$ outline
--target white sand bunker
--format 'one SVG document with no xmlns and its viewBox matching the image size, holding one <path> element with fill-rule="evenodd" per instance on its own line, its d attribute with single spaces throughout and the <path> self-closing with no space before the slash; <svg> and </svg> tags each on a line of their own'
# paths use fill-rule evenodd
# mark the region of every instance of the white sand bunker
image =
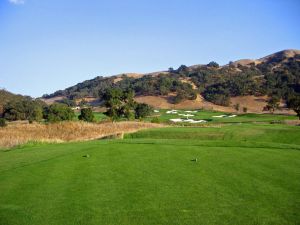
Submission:
<svg viewBox="0 0 300 225">
<path fill-rule="evenodd" d="M 219 115 L 217 116 L 213 116 L 211 117 L 218 118 L 222 118 L 228 116 L 226 115 Z"/>
<path fill-rule="evenodd" d="M 159 110 L 154 110 L 155 113 L 159 113 Z"/>
<path fill-rule="evenodd" d="M 180 122 L 195 123 L 204 123 L 208 121 L 204 120 L 199 120 L 187 119 L 183 119 L 178 118 L 174 119 L 170 119 L 170 121 L 177 123 L 175 122 Z"/>
<path fill-rule="evenodd" d="M 212 117 L 217 118 L 232 118 L 238 116 L 236 115 L 228 115 L 230 116 L 224 115 L 220 115 L 216 116 L 212 116 Z"/>
<path fill-rule="evenodd" d="M 179 110 L 172 110 L 165 112 L 168 114 L 177 114 L 178 112 L 177 111 Z"/>
<path fill-rule="evenodd" d="M 238 115 L 229 115 L 231 116 L 227 116 L 230 118 L 236 117 Z"/>
<path fill-rule="evenodd" d="M 179 114 L 180 116 L 189 117 L 193 117 L 195 115 L 189 114 Z"/>
<path fill-rule="evenodd" d="M 199 111 L 184 111 L 187 113 L 197 113 Z"/>
</svg>

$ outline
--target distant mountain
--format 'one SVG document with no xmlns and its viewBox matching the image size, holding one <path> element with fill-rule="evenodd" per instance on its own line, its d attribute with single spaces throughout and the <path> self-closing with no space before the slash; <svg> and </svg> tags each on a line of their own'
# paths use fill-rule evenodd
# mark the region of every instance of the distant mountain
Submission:
<svg viewBox="0 0 300 225">
<path fill-rule="evenodd" d="M 291 49 L 278 52 L 259 59 L 245 59 L 236 61 L 220 67 L 216 62 L 211 62 L 205 65 L 201 64 L 187 67 L 184 64 L 177 69 L 170 68 L 165 71 L 156 72 L 144 74 L 128 73 L 106 77 L 99 76 L 93 79 L 82 82 L 63 90 L 59 90 L 52 94 L 43 96 L 43 99 L 51 102 L 65 98 L 78 101 L 82 99 L 93 101 L 100 99 L 107 88 L 133 89 L 138 99 L 150 99 L 145 96 L 152 96 L 158 99 L 166 98 L 168 102 L 175 106 L 187 100 L 195 101 L 198 99 L 218 105 L 223 106 L 229 106 L 233 98 L 244 96 L 276 96 L 286 101 L 291 95 L 300 94 L 300 50 L 293 50 Z"/>
</svg>

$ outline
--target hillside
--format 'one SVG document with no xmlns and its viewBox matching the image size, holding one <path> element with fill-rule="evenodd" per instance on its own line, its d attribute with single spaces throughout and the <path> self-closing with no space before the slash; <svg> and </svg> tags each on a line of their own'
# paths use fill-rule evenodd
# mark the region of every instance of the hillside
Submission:
<svg viewBox="0 0 300 225">
<path fill-rule="evenodd" d="M 107 77 L 99 76 L 93 79 L 84 81 L 73 86 L 56 92 L 52 94 L 43 96 L 43 100 L 50 103 L 66 98 L 75 100 L 79 103 L 81 99 L 101 103 L 102 94 L 109 88 L 131 89 L 135 91 L 136 95 L 136 99 L 140 102 L 145 102 L 159 108 L 177 108 L 181 107 L 194 108 L 204 107 L 215 110 L 232 111 L 235 104 L 245 105 L 244 98 L 247 99 L 250 111 L 255 112 L 262 112 L 262 101 L 264 105 L 268 98 L 265 96 L 275 96 L 282 99 L 282 107 L 284 103 L 290 96 L 300 94 L 300 50 L 285 50 L 257 59 L 244 59 L 233 62 L 223 66 L 219 66 L 216 62 L 211 62 L 205 65 L 195 65 L 188 67 L 183 65 L 176 69 L 170 68 L 166 71 L 155 72 L 144 74 L 128 73 Z M 256 97 L 264 99 L 257 102 Z"/>
<path fill-rule="evenodd" d="M 17 95 L 3 89 L 0 89 L 0 114 L 2 113 L 3 109 L 3 105 L 10 101 L 26 99 L 30 98 L 30 97 L 19 95 Z"/>
</svg>

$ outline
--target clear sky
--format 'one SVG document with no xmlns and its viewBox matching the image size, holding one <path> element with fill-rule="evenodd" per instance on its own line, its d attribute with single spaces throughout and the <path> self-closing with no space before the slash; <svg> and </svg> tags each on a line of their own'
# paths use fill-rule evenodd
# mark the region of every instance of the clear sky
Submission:
<svg viewBox="0 0 300 225">
<path fill-rule="evenodd" d="M 30 95 L 36 97 L 62 89 L 87 79 L 91 79 L 99 75 L 107 76 L 127 72 L 137 72 L 141 73 L 164 70 L 170 67 L 176 68 L 182 64 L 188 65 L 208 63 L 213 60 L 221 64 L 243 58 L 258 58 L 285 49 L 300 49 L 300 0 L 0 0 L 0 87 L 16 93 Z"/>
</svg>

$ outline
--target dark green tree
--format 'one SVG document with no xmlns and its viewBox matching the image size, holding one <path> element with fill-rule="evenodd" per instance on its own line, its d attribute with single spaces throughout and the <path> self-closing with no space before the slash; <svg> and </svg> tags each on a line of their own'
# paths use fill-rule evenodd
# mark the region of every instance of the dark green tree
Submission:
<svg viewBox="0 0 300 225">
<path fill-rule="evenodd" d="M 293 97 L 289 100 L 287 105 L 288 105 L 289 108 L 293 109 L 296 113 L 300 121 L 300 96 L 295 96 Z"/>
<path fill-rule="evenodd" d="M 93 112 L 91 108 L 83 108 L 82 110 L 81 108 L 81 113 L 78 117 L 79 120 L 82 120 L 88 122 L 93 122 L 95 120 Z"/>
<path fill-rule="evenodd" d="M 148 116 L 153 112 L 153 108 L 149 105 L 144 103 L 138 103 L 135 108 L 135 118 L 138 119 L 144 118 Z"/>
<path fill-rule="evenodd" d="M 208 64 L 207 65 L 208 67 L 212 67 L 219 68 L 219 64 L 213 61 L 212 61 Z"/>
<path fill-rule="evenodd" d="M 71 108 L 64 104 L 56 103 L 51 105 L 50 106 L 45 108 L 44 113 L 44 117 L 47 121 L 51 122 L 55 122 L 72 120 L 75 116 L 74 112 Z"/>
<path fill-rule="evenodd" d="M 19 100 L 7 102 L 4 107 L 3 113 L 3 117 L 8 120 L 10 121 L 21 120 L 29 120 L 30 122 L 35 121 L 41 121 L 43 117 L 42 110 L 43 105 L 45 104 L 41 102 L 42 101 L 27 99 L 22 99 L 24 100 Z"/>
<path fill-rule="evenodd" d="M 121 89 L 115 88 L 110 88 L 103 94 L 103 98 L 105 101 L 105 105 L 107 108 L 107 110 L 105 114 L 110 117 L 113 121 L 117 120 L 123 117 L 123 118 L 130 119 L 134 116 L 132 112 L 134 108 L 135 103 L 133 97 L 134 99 L 134 93 L 132 90 L 128 90 L 123 92 Z"/>
<path fill-rule="evenodd" d="M 60 99 L 59 103 L 65 104 L 70 107 L 75 107 L 76 105 L 76 101 L 74 100 L 69 99 L 65 98 L 61 100 Z"/>
<path fill-rule="evenodd" d="M 273 113 L 274 113 L 275 110 L 279 108 L 279 104 L 280 100 L 277 96 L 272 96 L 268 101 L 266 107 L 267 110 Z"/>
</svg>

